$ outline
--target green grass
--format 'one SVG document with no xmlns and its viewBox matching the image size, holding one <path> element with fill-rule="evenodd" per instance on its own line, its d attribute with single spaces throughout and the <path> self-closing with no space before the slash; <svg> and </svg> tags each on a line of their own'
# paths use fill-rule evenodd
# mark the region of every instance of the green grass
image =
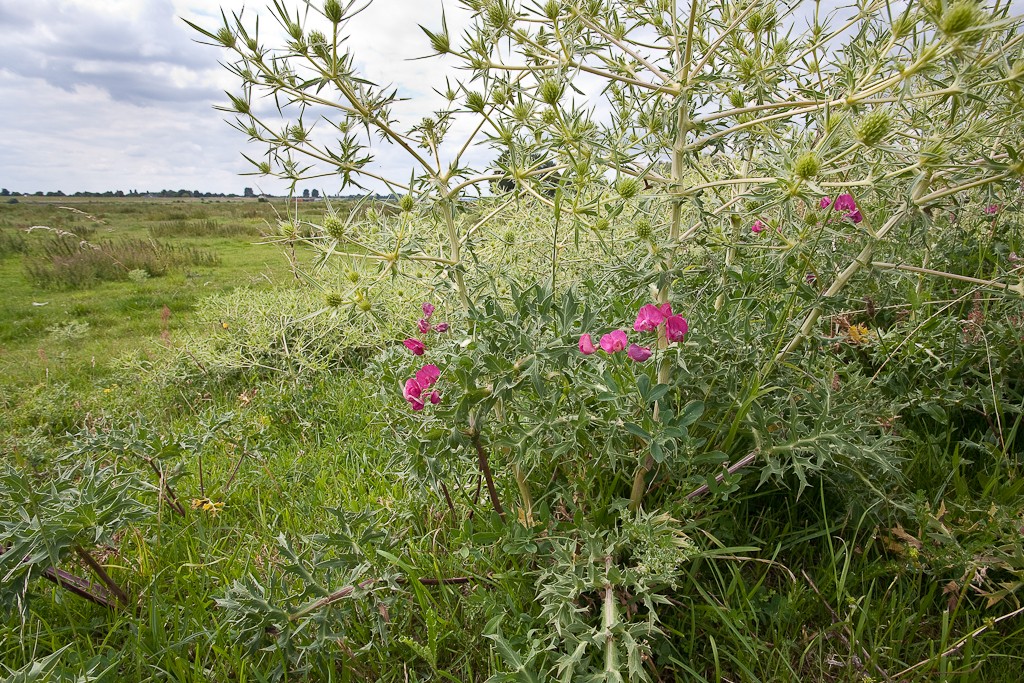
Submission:
<svg viewBox="0 0 1024 683">
<path fill-rule="evenodd" d="M 261 231 L 270 231 L 283 207 L 253 201 L 207 202 L 198 200 L 36 201 L 25 198 L 17 205 L 0 204 L 0 232 L 10 240 L 24 240 L 30 253 L 11 250 L 0 252 L 0 321 L 0 375 L 5 383 L 20 384 L 44 381 L 74 381 L 92 379 L 107 373 L 110 359 L 126 354 L 151 354 L 161 343 L 165 330 L 171 341 L 204 332 L 196 329 L 192 312 L 201 298 L 243 287 L 268 288 L 291 280 L 286 259 L 272 246 L 259 245 Z M 194 249 L 217 255 L 218 265 L 181 265 L 163 275 L 138 282 L 130 280 L 97 283 L 84 290 L 53 289 L 39 286 L 26 277 L 26 262 L 32 258 L 32 252 L 52 237 L 40 229 L 26 235 L 24 228 L 41 225 L 67 231 L 82 231 L 91 240 L 149 240 L 152 226 L 165 226 L 170 221 L 205 221 L 220 225 L 209 235 L 194 231 L 164 241 L 180 249 Z M 62 336 L 58 330 L 73 324 L 88 325 L 76 339 Z M 58 207 L 69 206 L 104 222 L 99 223 L 81 214 Z M 169 318 L 163 313 L 165 305 L 170 312 Z"/>
</svg>

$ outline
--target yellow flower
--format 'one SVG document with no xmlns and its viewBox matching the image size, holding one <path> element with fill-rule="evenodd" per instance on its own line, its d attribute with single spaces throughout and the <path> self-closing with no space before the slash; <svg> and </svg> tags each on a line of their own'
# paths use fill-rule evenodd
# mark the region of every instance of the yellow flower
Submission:
<svg viewBox="0 0 1024 683">
<path fill-rule="evenodd" d="M 207 498 L 194 498 L 191 503 L 191 507 L 194 509 L 200 509 L 215 517 L 224 507 L 224 502 L 214 502 Z"/>
<path fill-rule="evenodd" d="M 848 334 L 851 342 L 858 345 L 868 343 L 874 335 L 865 324 L 856 324 L 849 327 Z"/>
</svg>

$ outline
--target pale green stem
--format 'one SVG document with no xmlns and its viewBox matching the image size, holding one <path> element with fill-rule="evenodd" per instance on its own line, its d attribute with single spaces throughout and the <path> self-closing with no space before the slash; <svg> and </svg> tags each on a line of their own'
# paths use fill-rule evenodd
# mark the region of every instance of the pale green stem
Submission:
<svg viewBox="0 0 1024 683">
<path fill-rule="evenodd" d="M 877 241 L 883 238 L 904 216 L 906 212 L 898 212 L 887 221 L 875 236 L 871 237 L 857 256 L 836 279 L 822 297 L 827 299 L 836 295 L 843 289 L 857 272 L 866 267 L 870 267 L 874 247 Z M 810 336 L 823 310 L 821 306 L 816 306 L 807 315 L 797 334 L 790 341 L 775 357 L 774 362 L 779 363 L 791 352 L 800 346 L 803 341 Z"/>
</svg>

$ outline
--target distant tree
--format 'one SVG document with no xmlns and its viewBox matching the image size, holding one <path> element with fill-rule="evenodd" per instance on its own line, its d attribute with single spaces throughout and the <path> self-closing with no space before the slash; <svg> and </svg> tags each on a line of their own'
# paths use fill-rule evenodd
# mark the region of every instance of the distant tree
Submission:
<svg viewBox="0 0 1024 683">
<path fill-rule="evenodd" d="M 0 191 L 0 196 L 10 196 L 10 193 L 8 189 L 4 188 Z"/>
<path fill-rule="evenodd" d="M 244 190 L 243 196 L 246 197 L 252 197 L 254 196 L 254 192 L 252 188 L 250 187 L 245 187 Z"/>
<path fill-rule="evenodd" d="M 42 191 L 37 191 L 33 194 L 36 196 L 44 196 L 44 192 Z"/>
<path fill-rule="evenodd" d="M 117 190 L 114 194 L 115 197 L 124 197 L 125 195 L 125 193 L 121 190 Z"/>
<path fill-rule="evenodd" d="M 311 193 L 311 197 L 315 199 L 319 198 L 319 190 L 317 189 L 313 189 Z"/>
<path fill-rule="evenodd" d="M 302 194 L 303 198 L 309 198 L 310 196 L 310 190 L 308 189 L 304 189 Z"/>
</svg>

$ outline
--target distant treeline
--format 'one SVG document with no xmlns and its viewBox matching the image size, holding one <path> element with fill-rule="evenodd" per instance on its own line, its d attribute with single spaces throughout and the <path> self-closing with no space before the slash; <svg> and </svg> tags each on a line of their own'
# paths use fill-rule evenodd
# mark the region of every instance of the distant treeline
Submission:
<svg viewBox="0 0 1024 683">
<path fill-rule="evenodd" d="M 269 198 L 273 196 L 254 193 L 252 188 L 246 187 L 243 194 L 202 192 L 198 190 L 175 190 L 145 191 L 141 192 L 133 190 L 126 193 L 122 190 L 99 192 L 87 192 L 79 191 L 69 195 L 62 191 L 48 191 L 24 192 L 11 191 L 6 188 L 0 189 L 0 197 L 18 197 L 22 196 L 49 197 L 81 197 L 114 198 L 230 198 L 243 197 L 247 198 L 264 197 Z M 316 200 L 322 198 L 318 190 L 311 191 L 307 189 L 302 192 L 301 198 Z M 399 195 L 392 194 L 374 194 L 374 199 L 396 201 Z M 363 195 L 355 194 L 331 197 L 333 199 L 361 199 Z"/>
<path fill-rule="evenodd" d="M 240 195 L 234 194 L 203 192 L 197 190 L 163 190 L 156 192 L 131 190 L 127 193 L 121 190 L 100 192 L 76 192 L 72 194 L 67 194 L 62 191 L 53 191 L 45 192 L 41 191 L 20 193 L 3 188 L 0 192 L 0 196 L 6 196 L 69 197 L 104 197 L 108 198 L 117 197 L 162 198 L 181 197 L 211 198 L 216 197 L 237 197 Z"/>
</svg>

